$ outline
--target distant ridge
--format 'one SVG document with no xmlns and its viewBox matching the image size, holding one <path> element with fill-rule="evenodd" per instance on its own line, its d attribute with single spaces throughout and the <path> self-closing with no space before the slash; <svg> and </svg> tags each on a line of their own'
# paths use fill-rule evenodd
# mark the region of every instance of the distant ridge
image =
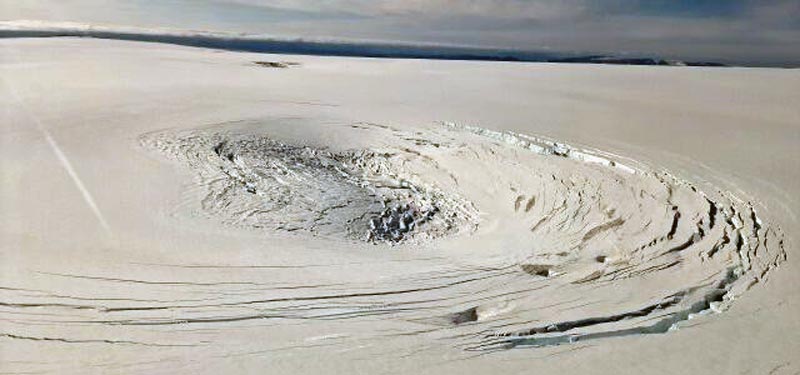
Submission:
<svg viewBox="0 0 800 375">
<path fill-rule="evenodd" d="M 689 66 L 712 67 L 725 67 L 729 65 L 715 62 L 691 62 L 676 60 L 671 60 L 652 58 L 634 58 L 618 57 L 599 55 L 593 55 L 591 56 L 586 56 L 572 57 L 551 59 L 547 62 L 564 63 L 578 63 L 601 64 L 626 65 L 647 65 L 670 66 Z"/>
<path fill-rule="evenodd" d="M 640 58 L 619 57 L 600 55 L 580 55 L 576 53 L 483 48 L 445 45 L 398 43 L 367 41 L 320 40 L 277 38 L 257 35 L 150 29 L 127 27 L 110 27 L 71 23 L 55 23 L 32 21 L 0 22 L 0 38 L 80 37 L 160 43 L 244 52 L 378 58 L 457 60 L 521 62 L 580 63 L 597 64 L 689 66 L 700 66 L 717 67 L 726 65 L 713 62 L 686 62 L 646 57 Z"/>
</svg>

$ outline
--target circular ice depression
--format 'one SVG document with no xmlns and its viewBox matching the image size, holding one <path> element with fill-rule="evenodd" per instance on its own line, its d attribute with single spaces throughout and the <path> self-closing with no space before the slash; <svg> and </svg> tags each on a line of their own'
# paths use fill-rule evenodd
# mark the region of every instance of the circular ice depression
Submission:
<svg viewBox="0 0 800 375">
<path fill-rule="evenodd" d="M 142 137 L 142 143 L 180 161 L 197 173 L 196 183 L 205 187 L 206 192 L 200 203 L 202 212 L 227 224 L 265 230 L 306 233 L 316 236 L 339 237 L 382 243 L 395 243 L 411 239 L 431 239 L 475 227 L 477 213 L 469 202 L 455 194 L 448 194 L 414 175 L 401 154 L 393 150 L 346 150 L 334 151 L 326 147 L 290 144 L 261 135 L 237 132 L 205 130 L 180 133 L 153 133 Z"/>
<path fill-rule="evenodd" d="M 326 145 L 325 136 L 310 144 L 269 131 L 217 126 L 182 132 L 168 131 L 143 135 L 140 142 L 176 161 L 195 175 L 193 191 L 201 191 L 195 212 L 222 223 L 267 232 L 326 238 L 332 241 L 369 241 L 380 246 L 411 243 L 455 248 L 447 256 L 463 257 L 449 283 L 439 284 L 432 275 L 441 271 L 414 270 L 408 278 L 384 282 L 401 293 L 376 293 L 376 303 L 403 305 L 396 318 L 458 332 L 444 335 L 468 350 L 555 345 L 600 338 L 669 332 L 691 317 L 724 311 L 736 297 L 761 281 L 786 258 L 780 227 L 761 218 L 752 204 L 714 186 L 697 186 L 666 171 L 601 151 L 581 149 L 544 138 L 451 124 L 402 130 L 379 124 L 358 123 L 337 128 L 338 140 Z M 403 289 L 409 281 L 440 286 Z"/>
</svg>

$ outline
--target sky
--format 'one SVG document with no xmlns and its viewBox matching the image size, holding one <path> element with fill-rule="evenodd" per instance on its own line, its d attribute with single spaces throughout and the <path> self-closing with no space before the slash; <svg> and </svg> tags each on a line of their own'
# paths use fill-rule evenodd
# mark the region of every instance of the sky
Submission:
<svg viewBox="0 0 800 375">
<path fill-rule="evenodd" d="M 693 61 L 710 61 L 750 65 L 779 65 L 800 66 L 800 0 L 438 0 L 0 0 L 0 21 L 28 20 L 63 21 L 113 26 L 157 27 L 190 30 L 237 32 L 283 37 L 347 39 L 412 43 L 427 43 L 529 50 L 657 57 Z"/>
</svg>

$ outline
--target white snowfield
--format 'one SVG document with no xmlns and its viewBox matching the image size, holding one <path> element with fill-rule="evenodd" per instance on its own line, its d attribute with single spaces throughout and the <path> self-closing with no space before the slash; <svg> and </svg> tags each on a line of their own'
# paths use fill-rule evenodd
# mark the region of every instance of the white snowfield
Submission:
<svg viewBox="0 0 800 375">
<path fill-rule="evenodd" d="M 797 242 L 800 231 L 800 71 L 771 69 L 610 66 L 342 58 L 239 53 L 147 43 L 68 38 L 0 39 L 0 163 L 2 173 L 0 215 L 0 374 L 175 374 L 354 373 L 483 374 L 488 373 L 793 374 L 800 371 L 800 283 Z"/>
</svg>

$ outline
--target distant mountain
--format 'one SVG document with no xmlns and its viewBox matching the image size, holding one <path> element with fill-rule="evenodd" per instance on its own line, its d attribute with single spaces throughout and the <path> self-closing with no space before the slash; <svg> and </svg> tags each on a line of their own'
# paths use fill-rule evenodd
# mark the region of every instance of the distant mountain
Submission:
<svg viewBox="0 0 800 375">
<path fill-rule="evenodd" d="M 526 62 L 581 63 L 637 65 L 702 66 L 725 66 L 714 62 L 684 62 L 651 58 L 633 58 L 598 55 L 577 56 L 573 53 L 561 52 L 482 48 L 462 46 L 384 42 L 380 41 L 358 41 L 319 39 L 298 39 L 280 38 L 258 35 L 212 32 L 101 26 L 75 23 L 56 23 L 33 21 L 0 21 L 0 38 L 49 37 L 80 37 L 162 43 L 226 50 L 263 53 L 362 57 L 385 58 L 410 58 L 421 59 Z"/>
<path fill-rule="evenodd" d="M 670 60 L 654 58 L 640 57 L 634 58 L 597 55 L 572 57 L 551 59 L 547 62 L 560 63 L 577 63 L 600 64 L 627 65 L 646 65 L 669 66 L 690 66 L 713 67 L 725 67 L 725 64 L 714 62 L 689 62 L 677 60 Z"/>
</svg>

